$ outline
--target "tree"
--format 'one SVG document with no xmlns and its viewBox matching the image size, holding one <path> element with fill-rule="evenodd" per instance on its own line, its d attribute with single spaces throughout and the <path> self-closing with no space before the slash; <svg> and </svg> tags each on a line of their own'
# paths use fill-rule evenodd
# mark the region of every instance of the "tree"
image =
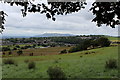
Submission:
<svg viewBox="0 0 120 80">
<path fill-rule="evenodd" d="M 67 53 L 67 50 L 65 49 L 61 51 L 60 54 L 64 54 Z"/>
<path fill-rule="evenodd" d="M 20 56 L 20 55 L 24 53 L 22 52 L 24 51 L 21 50 L 17 51 L 17 52 L 19 56 Z"/>
<path fill-rule="evenodd" d="M 20 48 L 20 46 L 18 45 L 14 46 L 17 48 Z"/>
<path fill-rule="evenodd" d="M 88 39 L 89 40 L 85 40 L 81 46 L 83 47 L 80 47 L 82 51 L 83 50 L 87 50 L 87 48 L 91 46 L 92 40 Z"/>
<path fill-rule="evenodd" d="M 5 28 L 4 29 L 5 20 L 5 16 L 9 16 L 3 11 L 0 11 L 0 33 L 2 33 Z"/>
<path fill-rule="evenodd" d="M 93 40 L 88 39 L 87 41 L 87 39 L 85 40 L 81 43 L 77 45 L 76 46 L 71 48 L 69 51 L 71 54 L 71 52 L 75 52 L 80 51 L 87 50 L 87 48 L 91 46 Z"/>
<path fill-rule="evenodd" d="M 21 9 L 21 11 L 23 15 L 24 18 L 27 14 L 27 12 L 33 13 L 38 12 L 42 14 L 44 13 L 46 15 L 47 19 L 52 19 L 54 21 L 57 19 L 53 16 L 58 15 L 64 15 L 65 14 L 66 15 L 74 12 L 78 12 L 78 11 L 82 9 L 80 8 L 85 8 L 84 5 L 85 4 L 86 6 L 86 2 L 48 2 L 48 5 L 51 5 L 51 7 L 46 6 L 43 2 L 42 4 L 40 3 L 36 4 L 36 5 L 31 2 L 30 0 L 27 2 L 21 0 L 21 2 L 14 2 L 17 0 L 12 0 L 14 1 L 10 0 L 8 3 L 6 0 L 3 2 L 6 3 L 10 4 L 10 6 L 13 6 L 14 4 L 18 6 L 24 7 L 24 9 Z M 3 10 L 2 12 L 1 10 L 2 14 L 0 14 L 0 16 L 4 17 L 2 19 L 3 22 L 1 27 L 0 28 L 2 29 L 1 32 L 2 32 L 4 28 L 4 24 L 3 26 L 5 19 L 5 15 L 6 15 Z"/>
<path fill-rule="evenodd" d="M 3 52 L 2 55 L 5 55 L 5 52 Z"/>
<path fill-rule="evenodd" d="M 52 19 L 54 21 L 56 20 L 55 15 L 65 15 L 75 12 L 77 12 L 83 8 L 85 8 L 84 5 L 88 4 L 85 2 L 48 2 L 48 5 L 50 5 L 50 7 L 46 6 L 43 2 L 42 4 L 40 3 L 36 4 L 36 5 L 31 2 L 30 1 L 30 0 L 28 2 L 24 2 L 24 0 L 20 2 L 14 2 L 14 0 L 13 1 L 11 0 L 8 2 L 6 2 L 6 0 L 3 2 L 6 3 L 10 4 L 10 6 L 13 6 L 15 3 L 18 7 L 18 5 L 24 7 L 24 9 L 21 9 L 21 11 L 23 15 L 24 18 L 27 14 L 27 12 L 33 13 L 38 12 L 42 14 L 44 13 L 46 15 L 47 19 Z M 108 26 L 112 26 L 110 27 L 115 28 L 115 25 L 119 25 L 120 23 L 120 9 L 119 4 L 120 6 L 120 1 L 116 2 L 94 2 L 92 5 L 91 9 L 90 9 L 93 14 L 94 16 L 95 14 L 95 18 L 91 21 L 96 22 L 97 22 L 97 26 L 101 26 L 102 24 L 106 24 Z M 2 23 L 1 21 L 2 25 L 0 25 L 1 32 L 5 29 L 4 27 L 5 19 L 5 15 L 8 15 L 3 11 L 2 10 L 0 16 L 2 21 Z"/>
<path fill-rule="evenodd" d="M 13 53 L 10 51 L 9 50 L 8 55 L 11 55 Z"/>
<path fill-rule="evenodd" d="M 71 53 L 74 52 L 86 50 L 91 46 L 96 47 L 101 46 L 102 47 L 106 47 L 110 46 L 110 42 L 111 43 L 108 38 L 104 37 L 101 37 L 97 39 L 90 39 L 86 40 L 82 43 L 77 45 L 74 47 L 70 48 L 69 52 Z"/>
<path fill-rule="evenodd" d="M 115 25 L 120 25 L 120 6 L 119 8 L 120 4 L 120 0 L 119 2 L 95 2 L 92 4 L 92 8 L 90 9 L 92 12 L 94 16 L 95 14 L 95 18 L 91 21 L 96 22 L 97 22 L 97 26 L 101 26 L 102 24 L 106 24 L 106 26 L 112 26 L 110 27 L 115 28 Z"/>
<path fill-rule="evenodd" d="M 108 38 L 104 37 L 102 37 L 96 40 L 96 41 L 98 45 L 102 47 L 106 47 L 110 46 L 110 42 L 111 43 Z"/>
<path fill-rule="evenodd" d="M 8 47 L 2 47 L 2 51 L 9 51 L 12 50 Z"/>
<path fill-rule="evenodd" d="M 15 48 L 14 46 L 13 50 L 17 50 L 16 46 Z"/>
<path fill-rule="evenodd" d="M 50 80 L 67 80 L 67 78 L 65 74 L 61 68 L 56 66 L 57 67 L 49 67 L 47 71 L 48 76 L 49 74 Z"/>
</svg>

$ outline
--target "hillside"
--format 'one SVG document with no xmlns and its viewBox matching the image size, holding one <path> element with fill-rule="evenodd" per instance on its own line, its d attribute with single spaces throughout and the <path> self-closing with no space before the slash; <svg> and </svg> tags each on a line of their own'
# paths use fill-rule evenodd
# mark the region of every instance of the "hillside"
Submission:
<svg viewBox="0 0 120 80">
<path fill-rule="evenodd" d="M 75 36 L 72 34 L 66 34 L 54 33 L 45 33 L 43 34 L 34 36 L 37 37 L 54 37 L 67 36 Z"/>
<path fill-rule="evenodd" d="M 107 47 L 101 48 L 90 50 L 73 53 L 60 55 L 56 55 L 38 56 L 25 56 L 15 57 L 11 57 L 11 59 L 15 59 L 13 60 L 17 61 L 18 66 L 10 65 L 3 65 L 3 78 L 49 78 L 47 71 L 48 67 L 53 66 L 58 66 L 62 68 L 62 69 L 65 73 L 68 78 L 116 78 L 118 73 L 117 69 L 107 69 L 105 68 L 105 64 L 108 59 L 118 59 L 118 46 L 114 47 Z M 36 68 L 33 70 L 29 70 L 27 67 L 28 64 L 24 62 L 26 61 L 24 60 L 33 61 L 36 63 Z M 91 54 L 86 54 L 86 52 L 89 53 Z M 92 53 L 93 52 L 95 53 Z"/>
</svg>

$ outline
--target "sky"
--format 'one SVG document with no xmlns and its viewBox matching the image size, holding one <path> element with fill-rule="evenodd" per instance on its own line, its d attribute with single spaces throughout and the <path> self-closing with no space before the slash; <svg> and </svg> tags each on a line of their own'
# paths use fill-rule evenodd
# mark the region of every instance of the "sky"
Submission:
<svg viewBox="0 0 120 80">
<path fill-rule="evenodd" d="M 0 3 L 0 10 L 6 11 L 5 12 L 9 15 L 6 18 L 5 29 L 3 33 L 3 35 L 10 36 L 32 36 L 39 35 L 45 33 L 60 33 L 82 35 L 103 35 L 118 36 L 118 25 L 116 28 L 112 28 L 108 26 L 102 25 L 104 26 L 98 27 L 97 27 L 95 22 L 91 22 L 94 17 L 90 11 L 89 10 L 92 4 L 92 2 L 88 2 L 88 3 L 85 9 L 82 9 L 78 12 L 66 15 L 56 15 L 56 21 L 52 21 L 51 19 L 47 19 L 45 15 L 46 14 L 34 13 L 28 13 L 26 17 L 22 17 L 21 8 L 20 6 L 9 6 L 8 4 L 4 4 Z"/>
</svg>

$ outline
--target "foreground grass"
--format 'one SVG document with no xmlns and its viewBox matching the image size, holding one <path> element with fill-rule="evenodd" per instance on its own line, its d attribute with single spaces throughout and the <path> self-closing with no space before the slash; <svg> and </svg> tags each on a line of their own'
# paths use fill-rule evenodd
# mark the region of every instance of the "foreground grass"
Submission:
<svg viewBox="0 0 120 80">
<path fill-rule="evenodd" d="M 118 48 L 117 46 L 115 47 L 108 47 L 96 49 L 85 51 L 78 52 L 69 54 L 60 55 L 56 55 L 38 56 L 28 56 L 14 57 L 10 57 L 13 59 L 18 62 L 18 66 L 12 65 L 3 65 L 3 75 L 2 73 L 3 78 L 49 78 L 47 71 L 48 67 L 53 66 L 58 66 L 62 68 L 68 78 L 112 78 L 117 77 L 118 72 L 117 69 L 105 69 L 105 63 L 108 59 L 115 58 L 113 59 L 118 59 Z M 35 69 L 29 70 L 27 67 L 28 64 L 24 62 L 25 60 L 34 61 L 36 63 L 36 67 Z M 92 54 L 84 54 L 87 52 L 96 52 Z"/>
</svg>

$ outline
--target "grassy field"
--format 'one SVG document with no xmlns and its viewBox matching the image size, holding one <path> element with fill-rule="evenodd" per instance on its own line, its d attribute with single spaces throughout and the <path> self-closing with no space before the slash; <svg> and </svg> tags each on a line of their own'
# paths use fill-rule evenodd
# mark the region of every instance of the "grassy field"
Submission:
<svg viewBox="0 0 120 80">
<path fill-rule="evenodd" d="M 23 53 L 22 55 L 27 56 L 29 56 L 30 53 L 33 53 L 34 56 L 38 56 L 49 55 L 53 55 L 58 54 L 63 50 L 65 49 L 68 50 L 72 47 L 50 47 L 48 48 L 40 48 L 26 49 L 22 49 Z M 12 56 L 17 56 L 18 55 L 17 52 L 19 50 L 15 50 L 13 51 L 12 52 Z M 8 55 L 8 53 L 9 51 L 4 52 Z M 10 54 L 10 56 L 11 56 L 11 55 Z"/>
<path fill-rule="evenodd" d="M 113 37 L 107 36 L 107 38 L 111 41 L 120 41 L 120 37 Z"/>
<path fill-rule="evenodd" d="M 15 60 L 18 65 L 19 66 L 12 65 L 8 65 L 4 64 L 2 65 L 3 71 L 3 75 L 2 73 L 3 78 L 49 78 L 47 71 L 48 67 L 53 66 L 57 66 L 61 67 L 65 74 L 66 74 L 67 78 L 113 78 L 117 77 L 118 72 L 117 69 L 107 69 L 105 68 L 105 64 L 107 60 L 112 58 L 117 59 L 118 59 L 118 46 L 107 47 L 101 48 L 90 50 L 84 51 L 73 53 L 66 54 L 60 55 L 55 55 L 37 56 L 27 56 L 13 57 L 9 57 L 14 60 Z M 34 61 L 36 64 L 36 68 L 34 69 L 29 70 L 27 67 L 28 65 L 29 64 L 24 62 L 25 60 Z M 84 54 L 87 52 L 87 53 L 89 52 L 93 54 Z M 3 60 L 5 59 L 4 57 Z M 95 53 L 92 53 L 93 52 Z"/>
</svg>

